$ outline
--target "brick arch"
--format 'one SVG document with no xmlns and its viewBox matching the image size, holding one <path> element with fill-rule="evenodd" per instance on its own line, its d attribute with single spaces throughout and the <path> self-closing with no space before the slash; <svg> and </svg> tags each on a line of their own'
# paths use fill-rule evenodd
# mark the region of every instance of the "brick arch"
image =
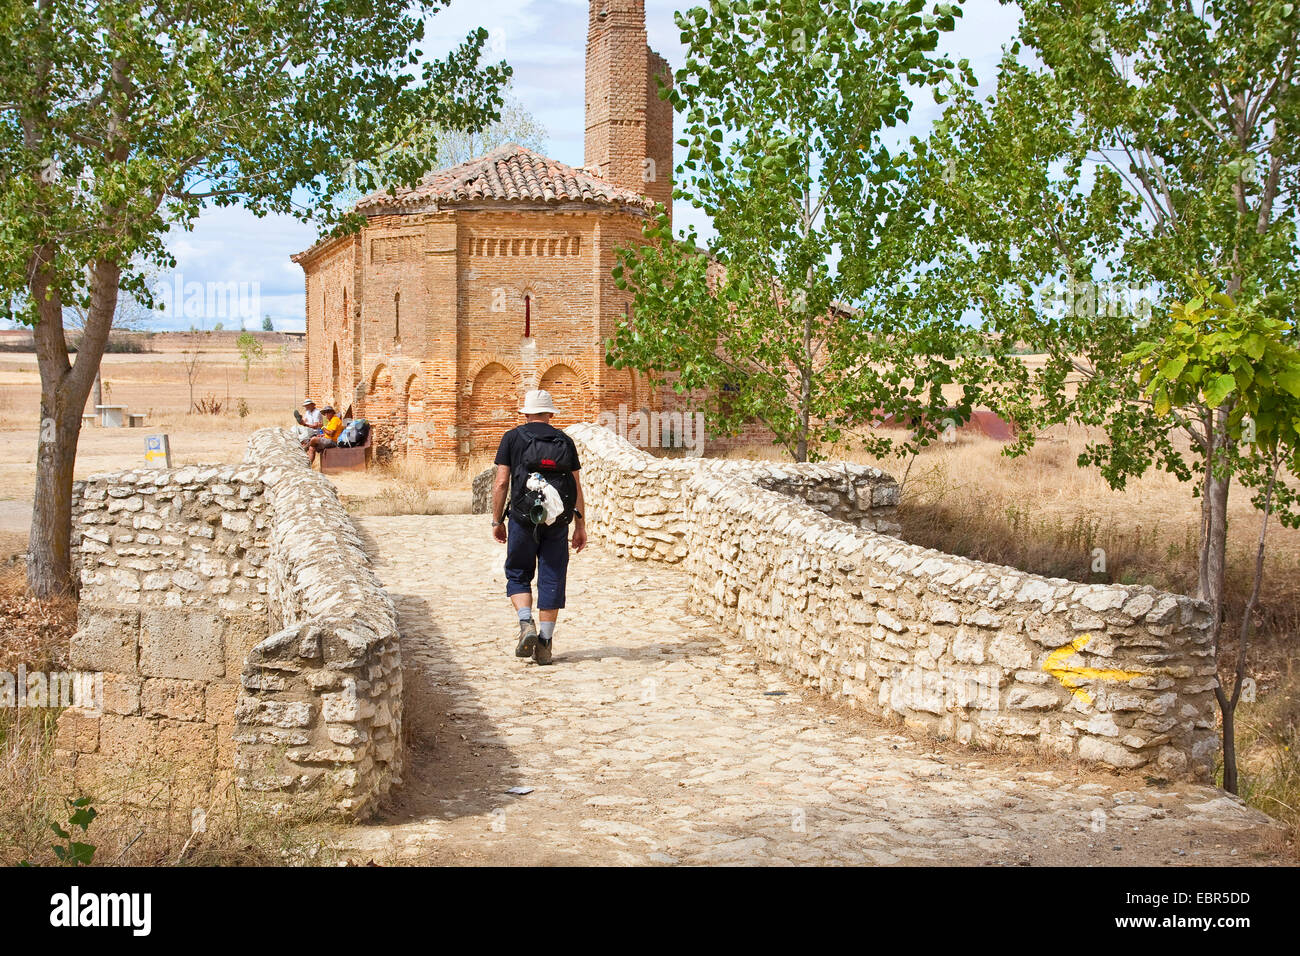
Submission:
<svg viewBox="0 0 1300 956">
<path fill-rule="evenodd" d="M 468 433 L 471 454 L 495 451 L 502 435 L 517 422 L 521 396 L 520 375 L 499 362 L 488 362 L 480 368 L 472 380 L 471 390 L 466 402 Z"/>
<path fill-rule="evenodd" d="M 390 367 L 381 361 L 372 372 L 361 404 L 365 416 L 372 426 L 372 440 L 377 458 L 387 461 L 399 452 L 404 439 L 404 422 L 404 406 L 399 410 Z M 399 429 L 399 417 L 403 419 Z"/>
<path fill-rule="evenodd" d="M 474 365 L 470 366 L 469 372 L 463 381 L 470 383 L 472 392 L 472 384 L 483 370 L 489 366 L 494 364 L 503 366 L 516 380 L 522 381 L 522 369 L 517 362 L 502 356 L 493 354 L 477 361 Z"/>
<path fill-rule="evenodd" d="M 553 364 L 540 378 L 538 388 L 549 391 L 559 412 L 551 423 L 561 428 L 576 422 L 593 420 L 595 416 L 595 405 L 591 380 L 583 373 L 564 363 Z"/>
<path fill-rule="evenodd" d="M 369 395 L 374 395 L 382 388 L 391 390 L 393 386 L 392 373 L 390 366 L 384 362 L 380 362 L 371 373 L 370 379 L 367 391 Z"/>
</svg>

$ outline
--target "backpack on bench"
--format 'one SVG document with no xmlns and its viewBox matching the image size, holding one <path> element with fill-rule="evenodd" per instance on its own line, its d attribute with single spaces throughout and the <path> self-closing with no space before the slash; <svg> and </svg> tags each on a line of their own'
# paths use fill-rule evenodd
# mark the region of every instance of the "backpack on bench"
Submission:
<svg viewBox="0 0 1300 956">
<path fill-rule="evenodd" d="M 370 425 L 365 419 L 358 418 L 352 420 L 345 426 L 336 443 L 340 447 L 346 448 L 363 446 L 369 437 Z"/>
</svg>

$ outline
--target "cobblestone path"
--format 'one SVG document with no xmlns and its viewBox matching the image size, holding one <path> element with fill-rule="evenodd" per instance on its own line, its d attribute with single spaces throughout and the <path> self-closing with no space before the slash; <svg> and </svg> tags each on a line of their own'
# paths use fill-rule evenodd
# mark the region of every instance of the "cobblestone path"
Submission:
<svg viewBox="0 0 1300 956">
<path fill-rule="evenodd" d="M 503 547 L 491 541 L 485 516 L 372 517 L 357 520 L 401 616 L 406 689 L 407 767 L 393 807 L 377 821 L 342 833 L 343 853 L 356 862 L 624 864 L 1254 864 L 1274 862 L 1279 839 L 1267 819 L 1213 789 L 1180 784 L 1164 787 L 1137 776 L 1085 771 L 1041 758 L 981 752 L 899 732 L 802 689 L 711 623 L 689 613 L 684 571 L 618 559 L 596 544 L 571 560 L 568 604 L 556 631 L 555 665 L 546 669 L 512 657 L 517 628 L 504 592 Z"/>
</svg>

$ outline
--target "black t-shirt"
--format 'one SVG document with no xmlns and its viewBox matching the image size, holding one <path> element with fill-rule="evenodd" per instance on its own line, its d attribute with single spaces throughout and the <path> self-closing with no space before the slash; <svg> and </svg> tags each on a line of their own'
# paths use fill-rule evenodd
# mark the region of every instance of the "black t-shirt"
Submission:
<svg viewBox="0 0 1300 956">
<path fill-rule="evenodd" d="M 527 422 L 503 434 L 494 462 L 495 465 L 505 465 L 510 468 L 512 485 L 526 442 L 524 431 L 529 436 L 536 438 L 559 435 L 569 447 L 575 463 L 574 472 L 581 467 L 576 447 L 569 436 L 545 422 Z M 519 512 L 520 499 L 526 488 L 510 488 L 510 500 L 512 510 Z"/>
</svg>

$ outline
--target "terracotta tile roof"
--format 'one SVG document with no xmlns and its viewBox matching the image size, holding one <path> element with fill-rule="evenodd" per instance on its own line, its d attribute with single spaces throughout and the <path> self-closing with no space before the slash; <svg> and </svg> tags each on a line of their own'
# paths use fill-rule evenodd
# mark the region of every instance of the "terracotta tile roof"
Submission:
<svg viewBox="0 0 1300 956">
<path fill-rule="evenodd" d="M 517 144 L 509 143 L 483 156 L 453 167 L 427 173 L 416 187 L 370 193 L 358 201 L 355 211 L 368 215 L 405 212 L 445 206 L 484 202 L 534 202 L 559 204 L 575 202 L 650 210 L 653 202 L 636 192 L 610 183 L 589 173 L 548 158 Z"/>
</svg>

